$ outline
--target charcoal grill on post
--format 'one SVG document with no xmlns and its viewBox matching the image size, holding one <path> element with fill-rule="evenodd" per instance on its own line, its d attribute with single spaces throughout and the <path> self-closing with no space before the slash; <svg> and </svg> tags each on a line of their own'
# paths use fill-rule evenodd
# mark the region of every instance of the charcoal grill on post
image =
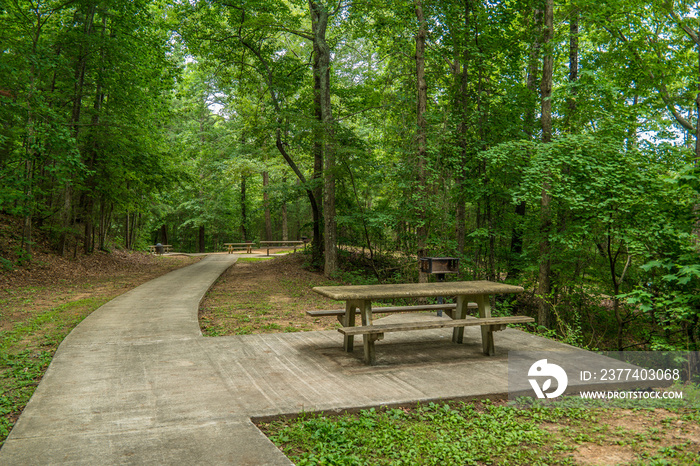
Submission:
<svg viewBox="0 0 700 466">
<path fill-rule="evenodd" d="M 422 257 L 420 260 L 421 272 L 429 274 L 435 275 L 437 281 L 441 282 L 445 281 L 445 274 L 452 273 L 458 273 L 459 265 L 459 259 L 451 257 Z M 443 304 L 443 297 L 438 297 L 438 304 Z M 442 316 L 442 309 L 437 312 L 437 316 Z"/>
</svg>

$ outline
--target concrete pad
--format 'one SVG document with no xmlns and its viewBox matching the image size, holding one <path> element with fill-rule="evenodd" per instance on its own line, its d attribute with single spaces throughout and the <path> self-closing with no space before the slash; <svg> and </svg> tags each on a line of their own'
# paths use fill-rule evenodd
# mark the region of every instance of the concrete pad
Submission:
<svg viewBox="0 0 700 466">
<path fill-rule="evenodd" d="M 482 355 L 480 328 L 466 327 L 463 345 L 453 344 L 451 329 L 392 333 L 377 344 L 377 366 L 363 364 L 361 344 L 351 353 L 343 352 L 341 333 L 331 331 L 204 338 L 197 322 L 198 303 L 219 275 L 240 256 L 219 254 L 151 281 L 102 306 L 75 328 L 60 346 L 46 374 L 0 452 L 0 464 L 209 464 L 269 465 L 292 464 L 253 424 L 250 419 L 309 411 L 335 411 L 385 405 L 396 405 L 448 398 L 455 399 L 507 393 L 508 389 L 508 351 L 559 351 L 584 357 L 586 352 L 512 329 L 496 333 L 495 357 Z M 437 318 L 427 314 L 395 314 L 376 321 L 391 322 Z"/>
</svg>

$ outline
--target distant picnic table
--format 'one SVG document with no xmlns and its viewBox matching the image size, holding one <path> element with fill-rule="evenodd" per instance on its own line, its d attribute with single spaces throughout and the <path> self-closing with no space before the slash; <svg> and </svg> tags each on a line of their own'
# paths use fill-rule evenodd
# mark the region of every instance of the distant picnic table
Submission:
<svg viewBox="0 0 700 466">
<path fill-rule="evenodd" d="M 293 247 L 295 253 L 297 248 L 304 245 L 306 243 L 303 241 L 288 241 L 260 241 L 261 248 L 266 248 L 268 257 L 270 254 L 270 249 L 282 249 L 290 247 Z"/>
<path fill-rule="evenodd" d="M 168 253 L 172 251 L 172 245 L 164 245 L 158 244 L 156 245 L 150 245 L 148 246 L 150 254 L 159 254 Z"/>
<path fill-rule="evenodd" d="M 463 343 L 464 326 L 481 326 L 482 348 L 485 355 L 495 354 L 493 332 L 504 329 L 508 324 L 534 322 L 533 318 L 525 316 L 491 317 L 490 295 L 497 294 L 519 293 L 523 291 L 522 287 L 487 281 L 461 281 L 450 282 L 344 286 L 330 286 L 314 287 L 313 291 L 334 300 L 345 301 L 345 310 L 319 311 L 306 311 L 309 316 L 336 315 L 343 326 L 337 330 L 344 335 L 344 349 L 348 352 L 353 351 L 353 336 L 363 334 L 364 360 L 366 364 L 373 365 L 376 361 L 374 342 L 383 339 L 385 332 L 392 332 L 444 328 L 453 328 L 452 342 Z M 446 304 L 415 306 L 403 306 L 392 308 L 392 312 L 439 309 L 445 309 L 452 319 L 439 319 L 417 322 L 373 325 L 373 314 L 382 312 L 382 307 L 372 308 L 371 301 L 383 299 L 437 297 L 452 296 L 456 297 L 456 304 Z M 467 316 L 467 311 L 469 307 L 478 309 L 478 318 Z M 362 326 L 355 326 L 355 317 L 358 310 L 362 319 Z"/>
</svg>

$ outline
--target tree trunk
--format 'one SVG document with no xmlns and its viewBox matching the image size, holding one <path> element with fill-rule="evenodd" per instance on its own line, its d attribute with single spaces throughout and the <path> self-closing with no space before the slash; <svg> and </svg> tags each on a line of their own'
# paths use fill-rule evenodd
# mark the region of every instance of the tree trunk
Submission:
<svg viewBox="0 0 700 466">
<path fill-rule="evenodd" d="M 576 100 L 577 96 L 577 89 L 575 85 L 578 79 L 578 57 L 579 47 L 578 43 L 579 29 L 579 15 L 578 10 L 574 10 L 571 14 L 569 33 L 569 77 L 570 91 L 567 100 L 567 105 L 568 111 L 566 117 L 566 126 L 570 134 L 576 133 L 576 125 L 577 121 L 576 114 L 577 104 Z"/>
<path fill-rule="evenodd" d="M 99 246 L 100 250 L 106 250 L 106 245 L 112 218 L 113 207 L 111 204 L 107 204 L 103 197 L 100 202 L 100 216 L 99 239 Z"/>
<path fill-rule="evenodd" d="M 82 210 L 83 214 L 84 228 L 84 233 L 83 252 L 86 256 L 94 251 L 94 234 L 93 215 L 94 204 L 91 193 L 86 193 L 86 198 L 84 206 Z"/>
<path fill-rule="evenodd" d="M 696 113 L 697 117 L 696 124 L 695 157 L 693 164 L 697 168 L 700 163 L 700 42 L 697 43 L 698 53 L 698 93 L 695 100 L 696 106 Z M 696 237 L 696 242 L 700 240 L 700 204 L 696 204 L 693 209 L 696 218 L 695 225 L 693 229 Z"/>
<path fill-rule="evenodd" d="M 466 176 L 461 173 L 457 173 L 455 181 L 455 188 L 457 191 L 457 199 L 455 209 L 455 233 L 457 244 L 457 251 L 459 255 L 464 254 L 466 246 L 466 221 L 467 217 L 466 212 L 466 196 L 464 193 L 464 187 L 466 183 Z"/>
<path fill-rule="evenodd" d="M 695 152 L 695 156 L 694 165 L 697 166 L 700 161 L 700 42 L 697 43 L 698 53 L 698 93 L 695 100 L 696 106 L 696 114 L 697 118 L 696 123 L 696 135 Z"/>
<path fill-rule="evenodd" d="M 526 209 L 526 202 L 522 201 L 515 208 L 516 220 L 516 224 L 513 228 L 512 233 L 510 251 L 510 260 L 509 260 L 507 276 L 509 278 L 517 278 L 521 272 L 521 262 L 520 258 L 522 254 L 523 246 L 523 229 L 521 225 L 525 217 Z"/>
<path fill-rule="evenodd" d="M 425 117 L 427 106 L 427 83 L 425 73 L 425 54 L 427 31 L 427 26 L 422 6 L 422 0 L 414 0 L 415 11 L 418 24 L 418 30 L 415 36 L 416 48 L 415 60 L 416 66 L 417 101 L 417 130 L 416 135 L 417 163 L 417 203 L 415 201 L 417 225 L 416 233 L 417 237 L 417 258 L 423 257 L 427 255 L 426 247 L 428 231 L 425 204 L 427 193 L 426 161 L 427 155 L 427 123 Z M 427 274 L 419 273 L 419 282 L 427 282 Z"/>
<path fill-rule="evenodd" d="M 31 200 L 33 195 L 32 191 L 33 177 L 33 162 L 31 159 L 34 151 L 30 147 L 27 159 L 25 161 L 25 177 L 27 181 L 25 209 L 23 220 L 21 248 L 26 255 L 27 259 L 31 259 L 32 249 L 32 228 L 33 206 Z M 33 136 L 32 134 L 29 144 L 33 144 Z"/>
<path fill-rule="evenodd" d="M 620 299 L 619 297 L 621 284 L 622 284 L 631 263 L 632 257 L 627 250 L 627 260 L 622 272 L 618 279 L 616 264 L 625 243 L 621 241 L 616 251 L 613 250 L 611 233 L 609 228 L 604 244 L 597 243 L 596 245 L 602 257 L 608 261 L 610 276 L 613 294 L 612 298 L 613 302 L 613 310 L 617 325 L 617 343 L 618 351 L 623 351 L 623 342 L 624 330 L 626 322 L 622 315 L 620 307 Z"/>
<path fill-rule="evenodd" d="M 265 228 L 265 235 L 266 241 L 272 241 L 272 227 L 268 188 L 269 184 L 269 175 L 267 171 L 262 171 L 263 183 L 263 200 L 264 206 Z"/>
<path fill-rule="evenodd" d="M 536 124 L 538 85 L 538 76 L 540 76 L 539 67 L 539 56 L 541 48 L 541 35 L 542 11 L 537 8 L 533 8 L 532 18 L 533 20 L 533 29 L 535 32 L 530 50 L 527 74 L 527 88 L 529 92 L 529 97 L 524 120 L 524 131 L 529 139 L 533 139 L 536 128 Z"/>
<path fill-rule="evenodd" d="M 125 214 L 124 235 L 124 245 L 125 249 L 129 250 L 131 246 L 129 241 L 130 239 L 130 215 L 128 211 Z"/>
<path fill-rule="evenodd" d="M 496 245 L 495 242 L 496 236 L 494 232 L 494 226 L 492 208 L 492 204 L 490 201 L 487 205 L 487 217 L 489 236 L 489 253 L 488 257 L 487 280 L 492 281 L 498 281 L 500 277 L 497 276 L 496 270 L 495 249 Z"/>
<path fill-rule="evenodd" d="M 243 238 L 243 242 L 246 242 L 248 239 L 247 224 L 248 220 L 247 220 L 246 197 L 246 181 L 247 177 L 242 173 L 241 180 L 241 230 Z"/>
<path fill-rule="evenodd" d="M 59 247 L 60 255 L 64 257 L 67 251 L 68 233 L 70 226 L 71 228 L 72 214 L 72 188 L 69 183 L 66 183 L 64 190 L 63 197 L 62 222 L 63 229 L 60 236 Z M 129 249 L 128 245 L 125 246 Z"/>
<path fill-rule="evenodd" d="M 314 169 L 312 177 L 313 188 L 312 186 L 313 195 L 317 201 L 318 205 L 317 211 L 312 209 L 313 221 L 312 263 L 320 269 L 325 261 L 324 256 L 324 252 L 325 246 L 323 232 L 323 171 L 324 164 L 323 147 L 323 132 L 322 127 L 323 123 L 321 85 L 319 66 L 319 62 L 320 58 L 314 45 L 313 67 L 314 87 L 314 113 L 317 123 L 313 129 L 314 137 L 312 149 L 314 157 Z"/>
<path fill-rule="evenodd" d="M 204 253 L 206 248 L 205 239 L 205 227 L 206 226 L 203 225 L 199 226 L 198 235 L 198 252 L 200 253 Z"/>
<path fill-rule="evenodd" d="M 553 40 L 553 0 L 545 0 L 543 46 L 545 47 L 543 61 L 542 79 L 540 88 L 541 94 L 541 118 L 542 142 L 547 143 L 551 142 L 552 136 L 552 105 L 551 100 L 553 76 L 554 55 L 552 49 L 554 45 Z"/>
<path fill-rule="evenodd" d="M 326 39 L 326 33 L 329 16 L 329 12 L 325 6 L 311 0 L 309 4 L 312 18 L 312 26 L 314 41 L 314 56 L 319 58 L 317 68 L 313 71 L 318 78 L 323 135 L 323 155 L 324 159 L 323 176 L 324 197 L 323 201 L 324 247 L 324 275 L 328 277 L 336 273 L 338 267 L 337 256 L 337 235 L 335 199 L 335 156 L 336 146 L 334 123 L 331 104 L 330 79 L 330 48 Z"/>
<path fill-rule="evenodd" d="M 137 230 L 138 224 L 139 226 L 140 213 L 136 212 L 133 215 L 133 219 L 131 222 L 131 227 L 129 243 L 130 245 L 129 249 L 133 249 L 135 242 Z"/>
<path fill-rule="evenodd" d="M 167 224 L 163 224 L 160 229 L 160 235 L 163 246 L 169 244 L 168 241 Z"/>
<path fill-rule="evenodd" d="M 281 209 L 282 217 L 282 223 L 281 227 L 282 231 L 282 241 L 287 241 L 289 237 L 288 234 L 288 218 L 287 205 L 285 201 L 282 205 Z"/>
<path fill-rule="evenodd" d="M 468 83 L 469 79 L 468 66 L 471 59 L 470 46 L 465 44 L 462 59 L 463 63 L 460 67 L 459 54 L 455 53 L 453 72 L 459 87 L 458 98 L 461 114 L 457 130 L 460 149 L 460 165 L 455 176 L 457 195 L 455 214 L 457 250 L 459 254 L 464 254 L 466 243 L 466 200 L 465 187 L 467 180 L 467 171 L 469 166 L 467 133 L 469 126 L 467 117 L 471 100 L 468 95 Z M 470 37 L 471 27 L 470 23 L 472 6 L 470 0 L 465 0 L 465 37 Z M 455 51 L 458 46 L 455 42 Z"/>
<path fill-rule="evenodd" d="M 549 181 L 544 181 L 542 189 L 541 198 L 539 260 L 540 260 L 538 282 L 538 324 L 547 328 L 551 323 L 551 306 L 552 302 L 551 291 L 551 252 L 550 235 L 552 227 L 552 222 L 550 209 L 551 198 Z M 551 143 L 552 135 L 552 127 L 551 96 L 554 60 L 552 47 L 553 43 L 553 0 L 545 0 L 543 45 L 545 49 L 541 85 L 541 111 L 542 143 Z"/>
<path fill-rule="evenodd" d="M 105 238 L 106 234 L 106 214 L 105 201 L 101 197 L 99 205 L 99 211 L 98 234 L 98 246 L 99 250 L 105 250 L 106 240 Z"/>
</svg>

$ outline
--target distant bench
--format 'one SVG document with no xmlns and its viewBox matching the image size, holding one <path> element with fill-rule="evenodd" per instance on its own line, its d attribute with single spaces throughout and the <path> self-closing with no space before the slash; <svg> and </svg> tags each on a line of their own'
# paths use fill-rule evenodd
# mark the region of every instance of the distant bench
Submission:
<svg viewBox="0 0 700 466">
<path fill-rule="evenodd" d="M 163 247 L 163 252 L 161 253 L 169 253 L 173 250 L 171 245 L 150 245 L 148 246 L 150 254 L 156 254 L 159 247 Z"/>
<path fill-rule="evenodd" d="M 254 247 L 254 243 L 250 242 L 244 243 L 224 243 L 224 246 L 227 247 L 228 254 L 232 254 L 234 251 L 239 250 L 243 251 L 244 249 L 248 254 L 252 253 L 252 248 Z"/>
<path fill-rule="evenodd" d="M 266 248 L 268 257 L 270 249 L 280 249 L 293 246 L 295 253 L 297 248 L 305 244 L 305 241 L 260 241 L 261 248 Z"/>
</svg>

